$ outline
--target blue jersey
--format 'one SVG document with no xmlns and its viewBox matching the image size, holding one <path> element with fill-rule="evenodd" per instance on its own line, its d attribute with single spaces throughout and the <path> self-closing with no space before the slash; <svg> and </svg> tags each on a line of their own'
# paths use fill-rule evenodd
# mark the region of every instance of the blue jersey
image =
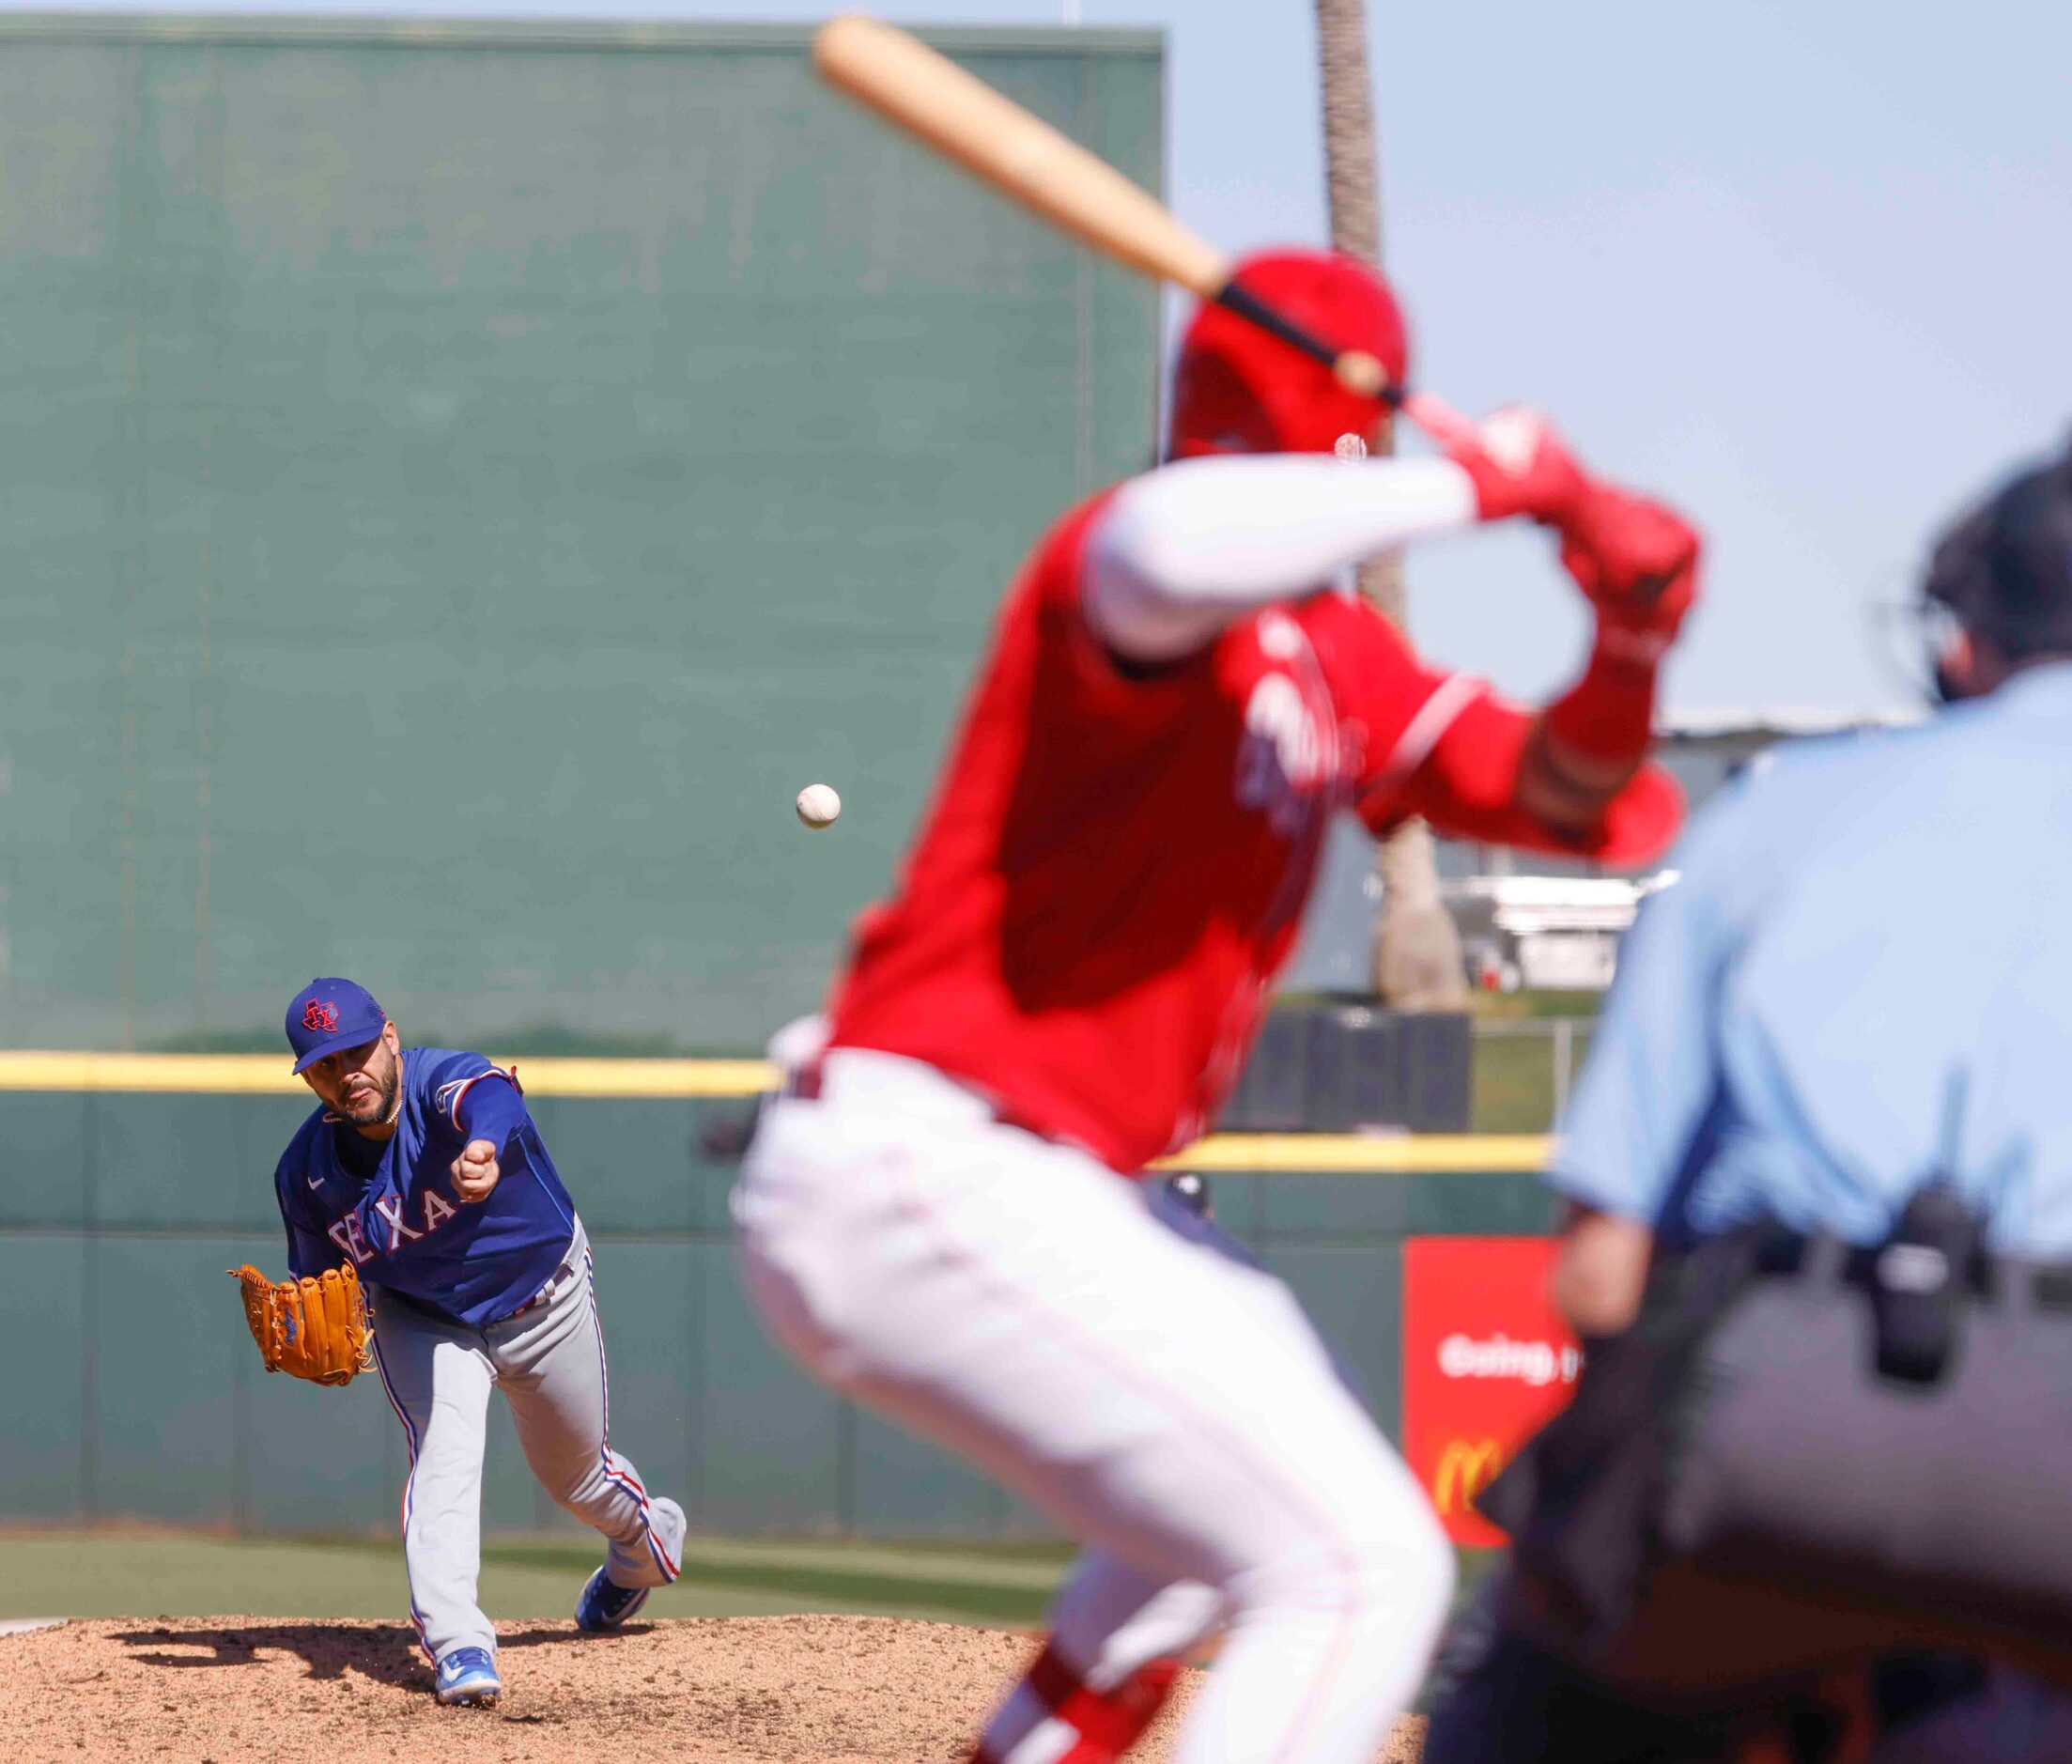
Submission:
<svg viewBox="0 0 2072 1764">
<path fill-rule="evenodd" d="M 1672 860 L 1679 878 L 1647 903 L 1631 936 L 1556 1154 L 1554 1185 L 1585 1204 L 1648 1222 L 1667 1242 L 1690 1242 L 1761 1214 L 1865 1244 L 1883 1238 L 1907 1198 L 1933 1173 L 1946 1174 L 1987 1216 L 1996 1247 L 2051 1260 L 2072 1259 L 2072 952 L 2059 885 L 2072 871 L 2072 663 L 2027 670 L 1989 697 L 1952 708 L 1916 729 L 1808 746 L 1759 769 L 1705 809 Z"/>
<path fill-rule="evenodd" d="M 525 1305 L 550 1278 L 570 1246 L 575 1228 L 574 1207 L 522 1101 L 515 1077 L 478 1054 L 434 1048 L 403 1050 L 402 1102 L 394 1135 L 385 1142 L 369 1139 L 320 1107 L 304 1122 L 277 1165 L 274 1186 L 287 1233 L 289 1267 L 298 1277 L 352 1261 L 363 1278 L 477 1328 Z M 454 1191 L 449 1168 L 468 1142 L 486 1138 L 497 1146 L 500 1179 L 486 1201 L 465 1204 Z"/>
</svg>

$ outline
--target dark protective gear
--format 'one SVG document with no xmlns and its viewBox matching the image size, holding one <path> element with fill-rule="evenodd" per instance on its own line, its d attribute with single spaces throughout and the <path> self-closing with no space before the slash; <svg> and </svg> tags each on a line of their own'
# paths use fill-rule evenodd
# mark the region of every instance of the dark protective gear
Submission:
<svg viewBox="0 0 2072 1764">
<path fill-rule="evenodd" d="M 2048 655 L 2072 655 L 2072 447 L 2052 460 L 2015 476 L 1951 526 L 1933 550 L 1923 590 L 1926 600 L 1947 608 L 1963 632 L 1986 638 L 2003 660 L 2011 664 Z M 1932 658 L 1940 696 L 1954 697 L 1942 655 Z"/>
</svg>

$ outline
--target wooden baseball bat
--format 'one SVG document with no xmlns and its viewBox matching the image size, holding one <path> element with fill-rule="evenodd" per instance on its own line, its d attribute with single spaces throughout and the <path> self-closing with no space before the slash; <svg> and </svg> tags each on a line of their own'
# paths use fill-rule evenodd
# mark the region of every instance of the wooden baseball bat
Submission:
<svg viewBox="0 0 2072 1764">
<path fill-rule="evenodd" d="M 1155 279 L 1175 283 L 1240 315 L 1332 369 L 1346 387 L 1394 406 L 1404 404 L 1424 426 L 1451 413 L 1428 395 L 1390 385 L 1381 364 L 1369 351 L 1338 350 L 1234 285 L 1227 258 L 1113 167 L 908 34 L 882 22 L 851 13 L 822 25 L 812 44 L 815 67 L 825 79 L 991 185 L 1089 245 Z"/>
</svg>

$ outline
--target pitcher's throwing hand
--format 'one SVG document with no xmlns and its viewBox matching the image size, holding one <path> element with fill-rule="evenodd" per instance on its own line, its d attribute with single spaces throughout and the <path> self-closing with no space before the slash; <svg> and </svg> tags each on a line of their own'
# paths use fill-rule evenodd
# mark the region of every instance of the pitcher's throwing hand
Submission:
<svg viewBox="0 0 2072 1764">
<path fill-rule="evenodd" d="M 456 1195 L 463 1202 L 473 1203 L 485 1200 L 496 1185 L 501 1174 L 494 1143 L 488 1140 L 478 1139 L 470 1141 L 450 1168 Z"/>
</svg>

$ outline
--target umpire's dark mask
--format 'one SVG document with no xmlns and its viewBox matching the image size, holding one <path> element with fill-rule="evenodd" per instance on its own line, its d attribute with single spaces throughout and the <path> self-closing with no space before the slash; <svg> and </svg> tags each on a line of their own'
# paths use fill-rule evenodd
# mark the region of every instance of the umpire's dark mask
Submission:
<svg viewBox="0 0 2072 1764">
<path fill-rule="evenodd" d="M 1932 551 L 1924 583 L 1924 628 L 1937 696 L 1944 702 L 1989 691 L 2010 672 L 2048 657 L 2072 656 L 2072 447 L 2056 458 L 2014 477 L 1952 525 Z"/>
</svg>

